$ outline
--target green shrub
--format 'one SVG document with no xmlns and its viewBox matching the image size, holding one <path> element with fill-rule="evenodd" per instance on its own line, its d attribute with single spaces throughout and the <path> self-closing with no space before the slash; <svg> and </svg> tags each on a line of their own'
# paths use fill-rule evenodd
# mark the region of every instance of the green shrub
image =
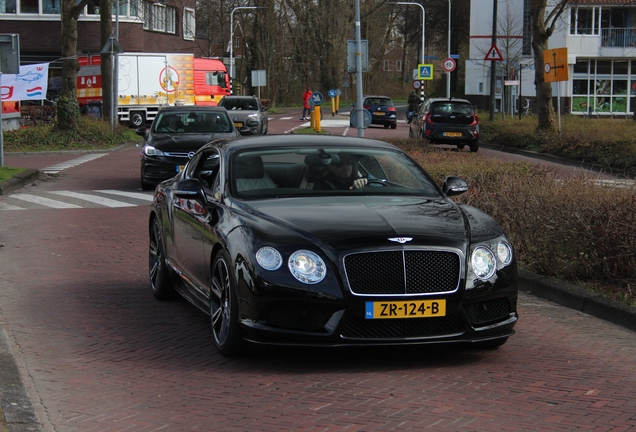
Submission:
<svg viewBox="0 0 636 432">
<path fill-rule="evenodd" d="M 81 117 L 78 130 L 59 131 L 52 125 L 35 126 L 23 128 L 13 131 L 4 132 L 4 151 L 11 152 L 52 151 L 85 149 L 103 149 L 131 142 L 139 141 L 141 137 L 135 135 L 133 130 L 123 126 L 117 126 L 112 134 L 110 124 L 105 121 Z"/>
<path fill-rule="evenodd" d="M 487 114 L 480 113 L 480 133 L 482 141 L 504 147 L 510 147 L 546 153 L 581 161 L 598 166 L 608 171 L 636 171 L 636 122 L 630 119 L 593 118 L 569 115 L 562 115 L 561 132 L 547 133 L 536 131 L 537 121 L 536 117 L 529 116 L 521 118 L 508 116 L 504 121 L 500 118 L 490 121 Z"/>
<path fill-rule="evenodd" d="M 552 169 L 520 162 L 508 163 L 482 157 L 475 153 L 450 151 L 426 145 L 420 141 L 404 139 L 390 141 L 406 151 L 427 170 L 440 185 L 447 175 L 459 175 L 469 183 L 469 191 L 454 199 L 479 208 L 492 216 L 509 233 L 520 266 L 536 273 L 592 286 L 613 298 L 636 305 L 632 289 L 636 283 L 636 187 L 625 188 L 603 185 L 597 178 L 583 175 L 561 178 Z"/>
</svg>

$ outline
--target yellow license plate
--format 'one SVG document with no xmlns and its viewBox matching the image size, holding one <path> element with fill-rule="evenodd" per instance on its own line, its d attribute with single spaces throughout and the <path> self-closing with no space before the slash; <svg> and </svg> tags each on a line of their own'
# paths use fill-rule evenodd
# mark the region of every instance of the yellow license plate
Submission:
<svg viewBox="0 0 636 432">
<path fill-rule="evenodd" d="M 243 123 L 241 122 L 234 122 L 234 126 L 237 127 L 242 127 L 243 125 Z"/>
<path fill-rule="evenodd" d="M 445 299 L 438 300 L 408 301 L 380 302 L 366 302 L 365 307 L 366 307 L 365 316 L 366 319 L 383 319 L 414 318 L 439 317 L 446 315 L 445 305 Z"/>
<path fill-rule="evenodd" d="M 443 136 L 450 137 L 461 137 L 463 136 L 461 132 L 445 132 L 444 131 Z"/>
<path fill-rule="evenodd" d="M 176 168 L 176 172 L 179 172 L 184 169 L 185 165 L 177 165 Z"/>
<path fill-rule="evenodd" d="M 383 112 L 375 112 L 375 115 L 379 116 L 383 116 L 386 114 Z"/>
</svg>

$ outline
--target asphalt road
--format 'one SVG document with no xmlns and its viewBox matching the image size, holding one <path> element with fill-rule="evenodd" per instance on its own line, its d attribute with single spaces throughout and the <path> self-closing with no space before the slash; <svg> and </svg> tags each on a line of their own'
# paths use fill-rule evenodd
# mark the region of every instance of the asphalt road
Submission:
<svg viewBox="0 0 636 432">
<path fill-rule="evenodd" d="M 45 155 L 25 157 L 4 156 L 6 165 L 59 169 L 58 173 L 0 198 L 0 323 L 7 338 L 0 337 L 0 370 L 12 369 L 14 373 L 0 376 L 0 402 L 7 431 L 198 431 L 352 431 L 440 429 L 476 431 L 566 431 L 621 431 L 636 428 L 636 333 L 627 328 L 525 293 L 520 293 L 517 333 L 498 350 L 471 350 L 464 348 L 355 349 L 323 350 L 262 349 L 239 359 L 222 358 L 215 351 L 207 317 L 185 301 L 158 302 L 152 297 L 148 283 L 147 223 L 149 194 L 139 190 L 138 149 L 132 146 L 73 165 L 82 154 Z M 301 124 L 297 116 L 281 115 L 270 122 L 270 131 L 289 131 Z M 395 130 L 374 127 L 365 131 L 365 136 L 394 132 L 406 136 L 404 123 Z M 344 127 L 336 127 L 332 133 L 344 133 Z"/>
</svg>

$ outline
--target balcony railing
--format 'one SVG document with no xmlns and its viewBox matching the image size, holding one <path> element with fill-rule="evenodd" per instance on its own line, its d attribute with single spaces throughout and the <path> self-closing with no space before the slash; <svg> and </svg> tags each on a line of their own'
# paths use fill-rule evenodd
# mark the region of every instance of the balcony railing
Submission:
<svg viewBox="0 0 636 432">
<path fill-rule="evenodd" d="M 609 29 L 602 29 L 602 34 L 601 47 L 612 47 L 619 48 L 636 47 L 636 28 L 613 28 Z"/>
</svg>

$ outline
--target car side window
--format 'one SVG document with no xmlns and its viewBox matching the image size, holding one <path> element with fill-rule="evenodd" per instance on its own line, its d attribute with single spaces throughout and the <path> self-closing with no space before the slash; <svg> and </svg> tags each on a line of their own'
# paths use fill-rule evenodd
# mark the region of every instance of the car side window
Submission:
<svg viewBox="0 0 636 432">
<path fill-rule="evenodd" d="M 211 150 L 202 154 L 199 161 L 195 164 L 195 168 L 192 173 L 191 177 L 198 179 L 201 183 L 204 189 L 212 189 L 216 183 L 219 172 L 219 166 L 220 168 L 219 159 L 220 161 L 219 155 L 215 150 Z"/>
</svg>

